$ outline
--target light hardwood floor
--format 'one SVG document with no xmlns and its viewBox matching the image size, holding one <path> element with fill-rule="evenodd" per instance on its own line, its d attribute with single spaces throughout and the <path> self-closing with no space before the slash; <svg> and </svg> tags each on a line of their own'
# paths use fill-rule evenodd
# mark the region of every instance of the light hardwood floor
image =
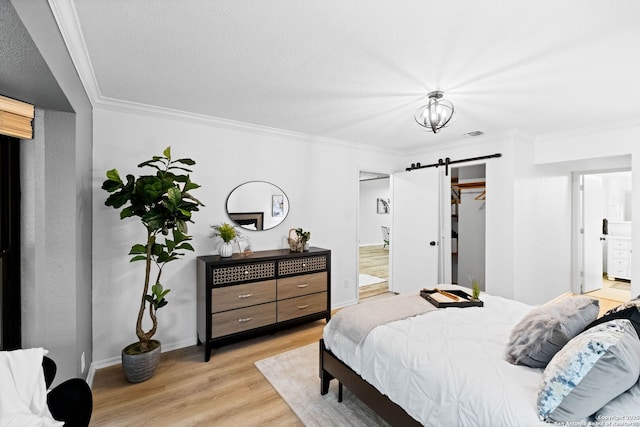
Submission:
<svg viewBox="0 0 640 427">
<path fill-rule="evenodd" d="M 630 290 L 614 288 L 615 281 L 611 281 L 603 277 L 603 288 L 584 294 L 593 298 L 597 298 L 600 302 L 600 315 L 604 314 L 608 310 L 617 306 L 622 302 L 628 301 L 631 297 Z"/>
<path fill-rule="evenodd" d="M 321 336 L 325 321 L 320 320 L 287 330 L 222 347 L 213 352 L 210 362 L 204 363 L 204 351 L 202 347 L 194 346 L 161 354 L 160 364 L 154 376 L 146 382 L 135 384 L 126 383 L 120 365 L 97 370 L 93 384 L 94 409 L 90 426 L 126 426 L 143 425 L 166 426 L 257 426 L 261 425 L 298 426 L 302 424 L 254 365 L 255 361 L 312 343 L 317 343 Z M 308 369 L 318 369 L 316 363 Z"/>
<path fill-rule="evenodd" d="M 160 365 L 155 375 L 148 381 L 138 384 L 127 384 L 119 365 L 98 370 L 93 383 L 94 410 L 90 426 L 122 426 L 143 425 L 166 426 L 256 426 L 261 425 L 296 426 L 302 425 L 292 411 L 255 367 L 255 361 L 312 343 L 317 343 L 321 336 L 326 321 L 320 320 L 315 322 L 216 349 L 208 363 L 203 362 L 204 352 L 203 347 L 193 346 L 161 354 Z M 601 299 L 601 312 L 611 304 L 618 305 L 617 301 Z M 318 369 L 316 363 L 308 369 Z"/>
<path fill-rule="evenodd" d="M 359 274 L 368 274 L 377 277 L 388 279 L 389 250 L 380 245 L 374 246 L 363 246 L 359 247 Z M 376 284 L 359 287 L 359 298 L 367 298 L 388 292 L 388 281 Z"/>
</svg>

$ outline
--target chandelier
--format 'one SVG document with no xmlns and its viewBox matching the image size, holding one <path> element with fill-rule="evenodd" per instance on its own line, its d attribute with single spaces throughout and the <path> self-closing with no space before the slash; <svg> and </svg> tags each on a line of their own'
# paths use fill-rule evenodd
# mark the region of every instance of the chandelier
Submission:
<svg viewBox="0 0 640 427">
<path fill-rule="evenodd" d="M 443 98 L 444 93 L 441 91 L 435 91 L 428 93 L 428 104 L 418 109 L 413 117 L 419 125 L 436 133 L 448 124 L 452 117 L 454 112 L 453 104 L 449 101 Z"/>
</svg>

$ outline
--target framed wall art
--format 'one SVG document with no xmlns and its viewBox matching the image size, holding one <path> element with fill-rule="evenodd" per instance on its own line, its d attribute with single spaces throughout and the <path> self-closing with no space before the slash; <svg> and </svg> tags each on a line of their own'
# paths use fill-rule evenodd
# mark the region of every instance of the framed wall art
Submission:
<svg viewBox="0 0 640 427">
<path fill-rule="evenodd" d="M 389 214 L 390 212 L 390 200 L 388 199 L 377 198 L 377 213 L 380 214 Z"/>
<path fill-rule="evenodd" d="M 272 217 L 283 217 L 284 215 L 284 196 L 282 195 L 272 195 Z"/>
</svg>

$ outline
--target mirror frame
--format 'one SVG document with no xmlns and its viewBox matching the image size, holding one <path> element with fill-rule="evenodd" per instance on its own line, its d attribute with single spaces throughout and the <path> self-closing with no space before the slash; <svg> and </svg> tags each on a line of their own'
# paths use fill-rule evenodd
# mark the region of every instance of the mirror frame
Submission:
<svg viewBox="0 0 640 427">
<path fill-rule="evenodd" d="M 270 230 L 278 226 L 287 218 L 290 208 L 288 195 L 278 186 L 268 181 L 254 180 L 244 182 L 238 185 L 231 190 L 227 196 L 225 202 L 225 211 L 230 221 L 232 221 L 234 225 L 248 231 L 265 231 Z M 265 184 L 275 188 L 280 192 L 286 202 L 286 209 L 283 213 L 282 217 L 278 218 L 278 222 L 272 225 L 268 228 L 264 228 L 265 222 L 265 212 L 242 212 L 230 211 L 229 201 L 234 193 L 243 186 L 254 183 Z M 256 228 L 248 228 L 244 226 L 250 224 L 255 224 Z M 273 197 L 272 200 L 271 207 L 273 213 Z"/>
</svg>

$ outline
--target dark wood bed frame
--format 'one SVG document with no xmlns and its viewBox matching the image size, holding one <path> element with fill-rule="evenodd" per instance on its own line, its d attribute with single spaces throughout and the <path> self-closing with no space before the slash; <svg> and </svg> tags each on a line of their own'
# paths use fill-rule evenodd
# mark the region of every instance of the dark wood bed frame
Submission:
<svg viewBox="0 0 640 427">
<path fill-rule="evenodd" d="M 321 381 L 321 395 L 328 394 L 331 379 L 337 379 L 339 384 L 338 401 L 342 402 L 342 390 L 344 385 L 357 397 L 370 408 L 393 426 L 422 426 L 419 422 L 412 417 L 403 409 L 380 392 L 373 386 L 366 381 L 325 347 L 323 338 L 319 340 L 319 373 Z"/>
</svg>

